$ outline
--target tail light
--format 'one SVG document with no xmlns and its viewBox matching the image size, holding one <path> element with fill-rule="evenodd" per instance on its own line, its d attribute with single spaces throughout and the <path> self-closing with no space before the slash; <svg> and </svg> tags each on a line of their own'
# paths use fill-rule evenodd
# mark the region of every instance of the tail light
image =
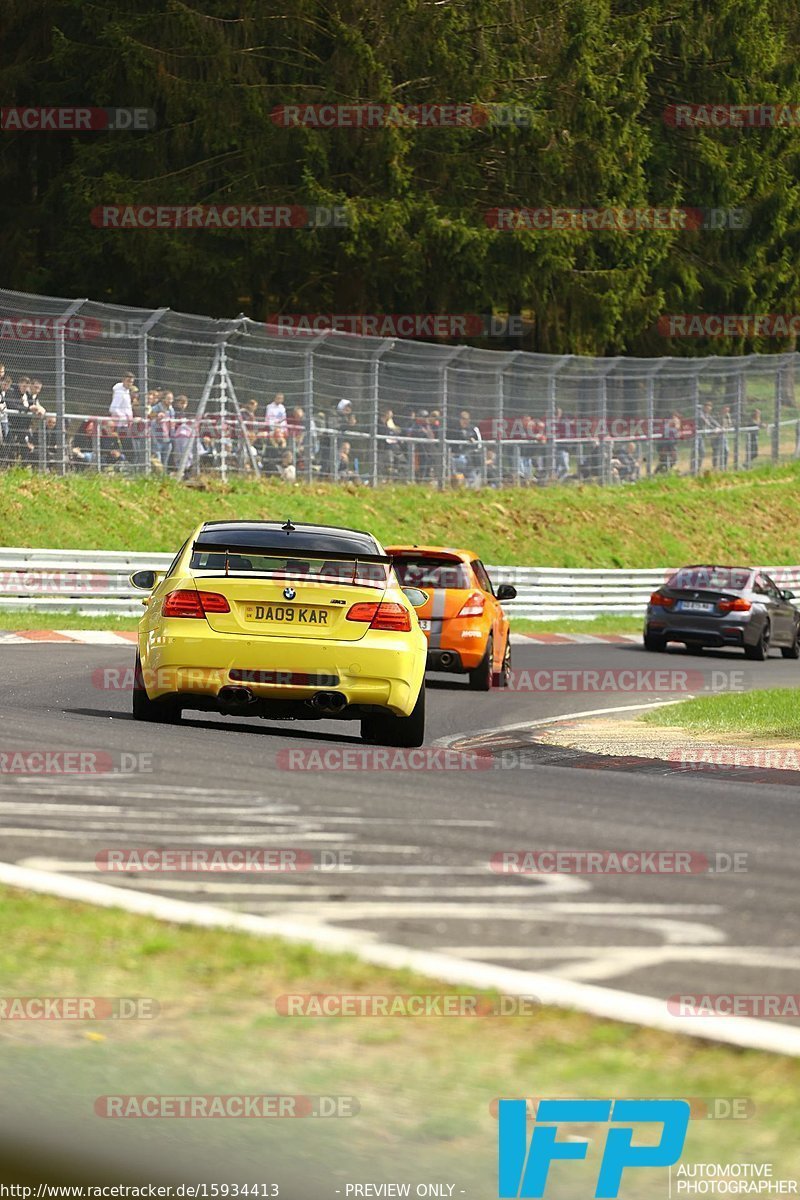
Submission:
<svg viewBox="0 0 800 1200">
<path fill-rule="evenodd" d="M 401 632 L 410 632 L 411 628 L 410 614 L 404 606 L 396 602 L 359 602 L 351 606 L 346 616 L 346 620 L 368 622 L 371 629 Z"/>
<path fill-rule="evenodd" d="M 669 609 L 673 608 L 676 602 L 674 597 L 667 596 L 659 591 L 657 591 L 651 594 L 649 603 L 652 605 L 659 606 Z"/>
<path fill-rule="evenodd" d="M 186 589 L 179 589 L 170 593 L 165 597 L 162 608 L 162 615 L 166 617 L 203 619 L 206 613 L 221 613 L 230 612 L 230 608 L 227 598 L 222 594 Z"/>
<path fill-rule="evenodd" d="M 457 615 L 458 618 L 481 616 L 484 610 L 485 601 L 484 596 L 476 592 L 471 594 L 462 607 Z"/>
<path fill-rule="evenodd" d="M 732 612 L 742 612 L 749 611 L 752 606 L 751 602 L 739 597 L 732 599 L 724 599 L 720 600 L 718 606 L 720 613 L 725 614 Z"/>
</svg>

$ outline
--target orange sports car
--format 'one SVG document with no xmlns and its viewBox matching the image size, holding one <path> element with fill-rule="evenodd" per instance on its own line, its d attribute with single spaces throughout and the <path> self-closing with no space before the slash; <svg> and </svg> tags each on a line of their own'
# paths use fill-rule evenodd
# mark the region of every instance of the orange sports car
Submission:
<svg viewBox="0 0 800 1200">
<path fill-rule="evenodd" d="M 481 691 L 508 686 L 511 670 L 511 654 L 509 622 L 500 603 L 515 598 L 516 590 L 511 584 L 501 584 L 495 590 L 482 562 L 471 551 L 446 547 L 393 545 L 385 549 L 392 559 L 395 572 L 402 587 L 419 587 L 430 594 L 426 604 L 416 610 L 420 625 L 428 639 L 427 669 L 468 675 L 470 688 Z"/>
</svg>

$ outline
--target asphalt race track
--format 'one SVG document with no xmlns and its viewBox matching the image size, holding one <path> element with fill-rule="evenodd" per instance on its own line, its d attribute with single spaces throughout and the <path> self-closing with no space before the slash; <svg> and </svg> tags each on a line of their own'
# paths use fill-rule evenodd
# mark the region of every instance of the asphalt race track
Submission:
<svg viewBox="0 0 800 1200">
<path fill-rule="evenodd" d="M 265 915 L 289 915 L 310 924 L 356 929 L 377 939 L 664 998 L 680 993 L 791 992 L 798 964 L 797 836 L 800 795 L 796 781 L 764 783 L 676 771 L 667 763 L 643 772 L 571 766 L 569 756 L 554 754 L 497 757 L 490 770 L 287 770 L 287 752 L 361 747 L 356 725 L 277 723 L 189 714 L 181 726 L 151 726 L 131 721 L 129 692 L 97 686 L 104 669 L 131 666 L 134 647 L 41 644 L 0 647 L 4 700 L 1 749 L 96 750 L 152 756 L 142 772 L 71 778 L 0 775 L 0 860 Z M 626 694 L 511 691 L 475 694 L 460 679 L 434 676 L 428 688 L 429 743 L 576 712 L 630 705 L 640 699 Z M 675 875 L 511 876 L 493 873 L 488 862 L 499 850 L 523 849 L 749 851 L 746 873 Z M 94 857 L 104 849 L 155 847 L 292 847 L 349 859 L 350 869 L 261 874 L 112 874 L 98 872 Z M 800 663 L 773 657 L 765 664 L 747 663 L 734 653 L 648 655 L 639 645 L 525 646 L 515 646 L 515 670 L 681 667 L 743 670 L 749 687 L 798 685 Z"/>
</svg>

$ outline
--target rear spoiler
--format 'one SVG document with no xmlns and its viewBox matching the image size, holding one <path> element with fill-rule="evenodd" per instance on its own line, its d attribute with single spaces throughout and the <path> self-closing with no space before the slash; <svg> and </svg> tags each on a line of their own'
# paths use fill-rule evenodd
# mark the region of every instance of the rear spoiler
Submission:
<svg viewBox="0 0 800 1200">
<path fill-rule="evenodd" d="M 192 553 L 219 553 L 231 555 L 275 555 L 279 557 L 311 558 L 325 560 L 371 563 L 391 565 L 393 561 L 392 556 L 365 553 L 310 549 L 287 545 L 285 541 L 251 546 L 227 543 L 193 542 Z"/>
</svg>

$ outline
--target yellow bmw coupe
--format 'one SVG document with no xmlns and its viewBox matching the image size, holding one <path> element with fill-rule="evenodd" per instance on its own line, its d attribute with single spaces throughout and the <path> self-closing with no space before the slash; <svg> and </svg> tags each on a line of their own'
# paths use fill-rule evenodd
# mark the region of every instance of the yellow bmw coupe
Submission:
<svg viewBox="0 0 800 1200">
<path fill-rule="evenodd" d="M 390 558 L 371 534 L 345 528 L 290 523 L 232 521 L 204 523 L 188 538 L 165 573 L 140 570 L 130 577 L 133 586 L 151 592 L 139 627 L 133 696 L 133 718 L 144 721 L 177 722 L 186 708 L 275 719 L 326 719 L 359 720 L 364 741 L 391 746 L 415 747 L 424 743 L 426 640 L 414 611 L 428 600 L 425 592 L 399 586 Z"/>
</svg>

